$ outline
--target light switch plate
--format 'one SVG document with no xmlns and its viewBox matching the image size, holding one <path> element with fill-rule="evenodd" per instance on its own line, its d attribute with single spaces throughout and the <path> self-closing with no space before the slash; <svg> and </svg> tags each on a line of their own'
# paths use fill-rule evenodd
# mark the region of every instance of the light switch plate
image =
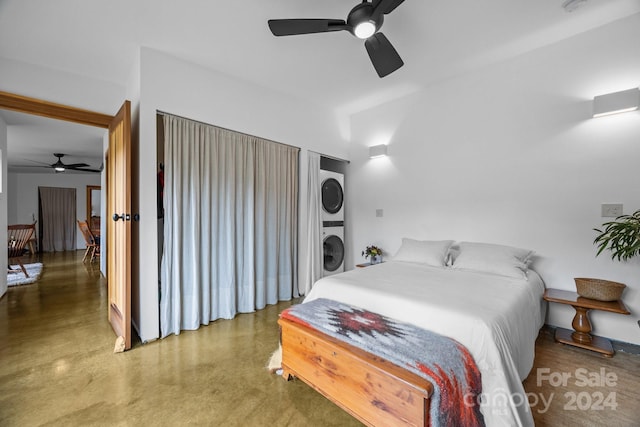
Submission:
<svg viewBox="0 0 640 427">
<path fill-rule="evenodd" d="M 383 209 L 376 209 L 376 217 L 383 217 Z"/>
<path fill-rule="evenodd" d="M 623 204 L 602 204 L 602 217 L 617 217 L 623 215 Z"/>
</svg>

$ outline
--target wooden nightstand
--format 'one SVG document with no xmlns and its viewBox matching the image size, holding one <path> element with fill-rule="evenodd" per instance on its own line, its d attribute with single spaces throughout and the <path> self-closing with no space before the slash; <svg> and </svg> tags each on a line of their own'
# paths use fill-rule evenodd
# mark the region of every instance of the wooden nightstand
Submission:
<svg viewBox="0 0 640 427">
<path fill-rule="evenodd" d="M 365 263 L 357 264 L 356 267 L 361 268 L 370 267 L 368 266 L 377 265 L 369 262 L 367 263 Z M 378 263 L 377 264 L 379 264 L 381 263 L 385 261 L 383 261 Z"/>
<path fill-rule="evenodd" d="M 556 331 L 555 337 L 556 341 L 566 344 L 598 352 L 607 357 L 611 357 L 615 354 L 610 340 L 604 337 L 594 336 L 590 334 L 592 328 L 587 314 L 589 310 L 599 310 L 622 314 L 629 315 L 630 313 L 621 300 L 608 302 L 601 301 L 580 297 L 576 292 L 554 289 L 547 289 L 544 294 L 544 300 L 572 306 L 576 312 L 572 324 L 574 330 L 559 328 Z"/>
</svg>

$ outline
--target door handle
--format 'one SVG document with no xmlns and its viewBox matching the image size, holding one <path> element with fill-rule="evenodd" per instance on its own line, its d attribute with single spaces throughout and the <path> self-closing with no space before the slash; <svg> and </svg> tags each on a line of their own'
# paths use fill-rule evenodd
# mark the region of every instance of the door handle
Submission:
<svg viewBox="0 0 640 427">
<path fill-rule="evenodd" d="M 131 219 L 131 218 L 130 214 L 125 214 L 119 215 L 116 213 L 114 213 L 112 217 L 113 220 L 117 222 L 117 221 L 121 219 L 124 221 L 130 221 Z"/>
</svg>

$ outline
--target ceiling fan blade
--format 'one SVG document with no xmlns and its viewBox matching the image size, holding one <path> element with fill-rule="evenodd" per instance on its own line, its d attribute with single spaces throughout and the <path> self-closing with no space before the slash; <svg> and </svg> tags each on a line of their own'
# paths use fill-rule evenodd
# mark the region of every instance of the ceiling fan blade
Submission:
<svg viewBox="0 0 640 427">
<path fill-rule="evenodd" d="M 398 53 L 383 33 L 379 32 L 365 40 L 365 46 L 374 67 L 380 78 L 384 77 L 402 67 L 404 64 Z"/>
<path fill-rule="evenodd" d="M 72 164 L 64 164 L 64 167 L 67 168 L 68 168 L 87 167 L 91 165 L 84 163 L 76 163 Z"/>
<path fill-rule="evenodd" d="M 284 36 L 306 34 L 327 32 L 344 30 L 348 30 L 349 28 L 344 20 L 328 19 L 273 19 L 268 21 L 268 24 L 271 31 L 275 36 Z"/>
<path fill-rule="evenodd" d="M 66 169 L 71 170 L 78 171 L 91 172 L 100 173 L 101 171 L 102 170 L 93 169 L 89 169 L 78 167 L 68 167 L 67 165 Z"/>
<path fill-rule="evenodd" d="M 388 14 L 390 13 L 401 4 L 405 1 L 403 0 L 378 0 L 374 2 L 374 9 L 377 13 Z"/>
<path fill-rule="evenodd" d="M 34 163 L 38 163 L 39 164 L 43 166 L 32 166 L 35 167 L 51 167 L 51 164 L 43 162 L 31 160 L 29 159 L 21 159 L 27 161 Z"/>
</svg>

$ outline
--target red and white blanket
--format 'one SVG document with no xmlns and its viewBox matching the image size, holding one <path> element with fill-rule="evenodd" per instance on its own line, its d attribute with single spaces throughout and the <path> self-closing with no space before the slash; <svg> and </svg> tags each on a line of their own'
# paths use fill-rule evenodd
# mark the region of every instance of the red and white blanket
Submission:
<svg viewBox="0 0 640 427">
<path fill-rule="evenodd" d="M 389 361 L 429 380 L 435 386 L 430 409 L 431 426 L 485 426 L 484 419 L 478 404 L 482 389 L 480 372 L 472 356 L 465 347 L 453 339 L 362 309 L 327 299 L 321 298 L 310 302 L 293 306 L 281 313 L 281 317 L 317 330 Z"/>
</svg>

